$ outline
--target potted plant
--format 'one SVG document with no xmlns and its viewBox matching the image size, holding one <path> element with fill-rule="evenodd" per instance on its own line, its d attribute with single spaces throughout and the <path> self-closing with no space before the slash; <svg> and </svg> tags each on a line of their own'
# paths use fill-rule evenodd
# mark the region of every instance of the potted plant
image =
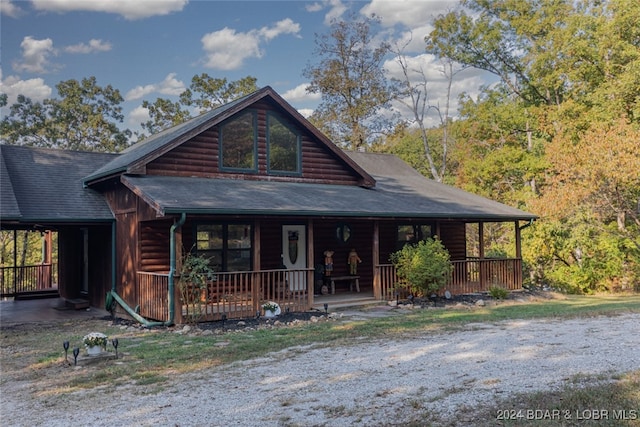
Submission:
<svg viewBox="0 0 640 427">
<path fill-rule="evenodd" d="M 280 306 L 277 303 L 270 301 L 265 303 L 261 305 L 263 309 L 265 314 L 263 315 L 267 318 L 272 318 L 280 314 L 281 312 Z"/>
<path fill-rule="evenodd" d="M 104 349 L 106 352 L 107 339 L 109 338 L 105 334 L 98 332 L 91 332 L 83 337 L 83 342 L 86 348 L 89 355 L 93 355 L 100 354 Z"/>
</svg>

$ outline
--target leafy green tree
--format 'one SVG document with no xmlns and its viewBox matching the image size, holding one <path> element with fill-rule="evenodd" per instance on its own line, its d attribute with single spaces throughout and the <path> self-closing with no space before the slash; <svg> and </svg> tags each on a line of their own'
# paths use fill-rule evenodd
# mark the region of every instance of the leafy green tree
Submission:
<svg viewBox="0 0 640 427">
<path fill-rule="evenodd" d="M 123 99 L 118 90 L 109 85 L 104 87 L 98 86 L 95 77 L 89 77 L 79 82 L 75 80 L 62 81 L 56 86 L 59 98 L 46 99 L 41 103 L 20 95 L 10 109 L 9 113 L 0 124 L 2 143 L 91 151 L 117 152 L 129 146 L 130 130 L 120 130 L 118 125 L 124 118 L 121 105 Z"/>
<path fill-rule="evenodd" d="M 193 77 L 189 88 L 184 91 L 180 96 L 180 101 L 183 106 L 195 106 L 200 111 L 207 111 L 228 103 L 243 96 L 247 95 L 257 90 L 257 79 L 251 76 L 247 76 L 236 81 L 228 82 L 226 78 L 214 78 L 205 73 Z"/>
<path fill-rule="evenodd" d="M 257 90 L 256 78 L 248 76 L 236 81 L 229 82 L 224 78 L 220 79 L 211 77 L 205 73 L 193 77 L 190 87 L 181 93 L 177 102 L 164 98 L 157 98 L 154 102 L 144 101 L 142 106 L 148 110 L 150 119 L 140 125 L 149 134 L 153 134 L 186 121 L 192 117 L 194 107 L 198 113 L 213 109 L 249 94 Z M 143 139 L 146 134 L 138 134 L 138 139 Z"/>
<path fill-rule="evenodd" d="M 155 102 L 151 103 L 149 101 L 143 100 L 142 107 L 148 110 L 150 118 L 151 119 L 141 124 L 142 129 L 146 131 L 150 136 L 163 130 L 179 124 L 189 119 L 191 116 L 188 110 L 184 109 L 180 102 L 174 102 L 165 98 L 157 98 Z M 138 134 L 138 139 L 142 139 L 146 136 L 143 134 Z"/>
<path fill-rule="evenodd" d="M 333 140 L 351 149 L 356 149 L 371 142 L 375 134 L 388 126 L 388 122 L 381 119 L 377 114 L 380 110 L 389 106 L 396 93 L 393 84 L 385 76 L 382 65 L 386 55 L 390 53 L 390 47 L 386 42 L 378 43 L 373 29 L 380 21 L 375 17 L 357 19 L 351 14 L 348 21 L 332 20 L 330 34 L 316 35 L 314 55 L 319 58 L 318 63 L 307 66 L 302 74 L 311 81 L 307 91 L 311 93 L 320 93 L 322 97 L 321 102 L 311 119 Z"/>
<path fill-rule="evenodd" d="M 456 145 L 452 158 L 457 167 L 457 183 L 467 189 L 542 215 L 524 245 L 524 256 L 535 278 L 570 291 L 583 292 L 628 288 L 637 282 L 640 261 L 638 215 L 638 136 L 640 89 L 640 3 L 627 0 L 555 0 L 461 0 L 471 13 L 461 10 L 439 17 L 426 41 L 428 51 L 468 66 L 488 71 L 499 77 L 499 84 L 484 89 L 478 100 L 464 99 L 460 119 L 453 126 L 457 139 L 465 143 Z"/>
<path fill-rule="evenodd" d="M 446 285 L 451 275 L 453 269 L 448 252 L 440 240 L 430 238 L 413 245 L 409 244 L 404 246 L 401 250 L 392 254 L 391 259 L 396 268 L 397 273 L 403 284 L 409 287 L 414 294 L 419 295 L 428 295 L 441 289 Z"/>
</svg>

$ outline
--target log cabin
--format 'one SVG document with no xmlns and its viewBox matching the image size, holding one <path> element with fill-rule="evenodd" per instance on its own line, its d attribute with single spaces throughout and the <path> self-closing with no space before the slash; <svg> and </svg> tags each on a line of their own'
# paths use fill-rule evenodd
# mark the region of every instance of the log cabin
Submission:
<svg viewBox="0 0 640 427">
<path fill-rule="evenodd" d="M 511 289 L 522 288 L 521 230 L 537 218 L 530 213 L 427 179 L 394 155 L 344 151 L 333 143 L 269 86 L 138 142 L 119 154 L 84 152 L 2 145 L 0 223 L 3 230 L 40 230 L 44 236 L 57 232 L 56 282 L 54 286 L 61 297 L 70 301 L 85 300 L 93 306 L 121 309 L 145 324 L 171 324 L 184 322 L 188 310 L 179 290 L 181 264 L 187 254 L 206 257 L 213 271 L 201 296 L 203 321 L 256 316 L 266 301 L 276 302 L 284 311 L 305 311 L 318 304 L 328 294 L 355 295 L 375 302 L 398 298 L 398 280 L 389 256 L 406 244 L 437 235 L 449 252 L 454 269 L 445 290 L 453 294 L 481 292 L 496 284 Z M 508 223 L 514 228 L 515 253 L 510 258 L 485 258 L 483 231 L 485 223 Z M 3 296 L 19 293 L 17 265 L 1 276 Z M 470 249 L 469 228 L 477 230 L 479 244 Z"/>
</svg>

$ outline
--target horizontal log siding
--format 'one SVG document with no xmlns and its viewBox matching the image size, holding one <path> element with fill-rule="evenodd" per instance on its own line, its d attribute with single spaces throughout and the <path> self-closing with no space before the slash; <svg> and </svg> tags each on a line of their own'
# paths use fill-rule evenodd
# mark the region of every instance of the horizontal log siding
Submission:
<svg viewBox="0 0 640 427">
<path fill-rule="evenodd" d="M 223 178 L 231 176 L 251 180 L 265 179 L 268 175 L 271 181 L 307 182 L 352 185 L 358 185 L 358 178 L 350 169 L 311 134 L 302 129 L 298 128 L 301 133 L 302 157 L 302 175 L 285 176 L 281 174 L 269 176 L 267 169 L 267 150 L 266 129 L 267 111 L 269 104 L 261 102 L 258 106 L 258 173 L 229 172 L 220 170 L 219 133 L 219 126 L 211 127 L 160 157 L 147 164 L 146 171 L 148 175 L 160 175 L 194 177 Z"/>
<path fill-rule="evenodd" d="M 140 226 L 140 269 L 147 272 L 151 272 L 168 271 L 170 266 L 170 228 L 173 222 L 167 221 L 158 221 L 156 222 L 143 222 Z"/>
<path fill-rule="evenodd" d="M 449 252 L 451 260 L 466 260 L 466 231 L 465 224 L 461 222 L 441 222 L 439 225 L 440 233 L 439 237 L 445 247 Z"/>
</svg>

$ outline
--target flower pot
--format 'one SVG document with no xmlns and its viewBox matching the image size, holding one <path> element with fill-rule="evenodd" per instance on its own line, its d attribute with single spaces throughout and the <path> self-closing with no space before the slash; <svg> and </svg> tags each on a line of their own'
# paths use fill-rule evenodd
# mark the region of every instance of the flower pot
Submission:
<svg viewBox="0 0 640 427">
<path fill-rule="evenodd" d="M 265 310 L 264 318 L 275 318 L 276 316 L 276 312 L 274 311 L 269 310 Z"/>
<path fill-rule="evenodd" d="M 85 349 L 87 349 L 87 354 L 90 355 L 98 355 L 102 353 L 102 347 L 100 346 L 89 346 Z"/>
</svg>

